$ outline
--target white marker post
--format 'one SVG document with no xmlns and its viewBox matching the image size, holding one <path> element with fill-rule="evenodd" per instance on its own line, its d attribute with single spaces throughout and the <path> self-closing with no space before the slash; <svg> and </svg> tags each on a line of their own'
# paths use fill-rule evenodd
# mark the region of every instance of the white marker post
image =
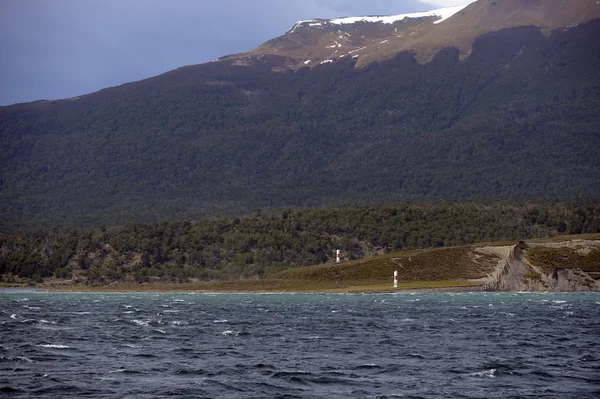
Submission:
<svg viewBox="0 0 600 399">
<path fill-rule="evenodd" d="M 396 271 L 394 271 L 394 288 L 397 288 L 398 286 L 398 272 Z"/>
<path fill-rule="evenodd" d="M 340 251 L 338 248 L 336 251 L 336 263 L 340 263 Z"/>
</svg>

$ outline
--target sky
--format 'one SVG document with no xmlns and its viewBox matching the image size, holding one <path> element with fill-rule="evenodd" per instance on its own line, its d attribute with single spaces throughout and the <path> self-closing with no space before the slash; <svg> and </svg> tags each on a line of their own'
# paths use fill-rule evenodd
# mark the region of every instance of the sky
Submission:
<svg viewBox="0 0 600 399">
<path fill-rule="evenodd" d="M 154 76 L 182 66 L 203 63 L 222 56 L 247 51 L 274 37 L 284 34 L 296 21 L 317 18 L 333 18 L 347 16 L 386 15 L 422 11 L 468 3 L 475 0 L 303 0 L 298 2 L 289 0 L 0 0 L 0 106 L 43 99 L 56 99 L 73 97 L 124 83 Z"/>
</svg>

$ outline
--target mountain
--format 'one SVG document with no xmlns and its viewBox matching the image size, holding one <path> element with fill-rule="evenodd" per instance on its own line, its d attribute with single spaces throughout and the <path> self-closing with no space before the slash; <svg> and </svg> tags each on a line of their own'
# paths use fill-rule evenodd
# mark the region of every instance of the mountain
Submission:
<svg viewBox="0 0 600 399">
<path fill-rule="evenodd" d="M 358 18 L 351 23 L 321 20 L 297 23 L 287 33 L 247 53 L 226 57 L 207 64 L 188 66 L 154 77 L 71 99 L 20 104 L 0 108 L 0 232 L 43 226 L 82 226 L 195 218 L 208 215 L 248 213 L 252 209 L 404 201 L 530 199 L 599 199 L 600 190 L 600 4 L 594 1 L 530 0 L 479 0 L 436 24 L 448 11 L 395 20 L 391 23 Z M 328 58 L 335 49 L 348 50 L 347 57 Z M 351 38 L 330 48 L 346 32 Z M 349 52 L 368 45 L 351 56 Z"/>
<path fill-rule="evenodd" d="M 277 55 L 290 58 L 285 66 L 292 69 L 307 65 L 313 66 L 347 57 L 356 58 L 358 67 L 365 66 L 375 61 L 387 60 L 402 51 L 414 51 L 420 63 L 429 62 L 441 50 L 448 47 L 459 48 L 461 58 L 470 56 L 475 39 L 487 33 L 522 26 L 537 26 L 546 34 L 556 29 L 570 27 L 596 19 L 600 16 L 600 3 L 592 0 L 480 0 L 467 6 L 458 6 L 418 13 L 384 16 L 347 17 L 327 20 L 319 19 L 298 22 L 284 35 L 269 41 L 248 53 L 223 58 L 223 60 L 234 60 L 242 66 L 251 61 L 252 56 Z"/>
</svg>

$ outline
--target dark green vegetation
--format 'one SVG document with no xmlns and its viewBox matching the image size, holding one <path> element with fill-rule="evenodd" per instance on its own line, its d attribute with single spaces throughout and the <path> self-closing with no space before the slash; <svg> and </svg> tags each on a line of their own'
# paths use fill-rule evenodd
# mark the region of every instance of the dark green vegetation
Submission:
<svg viewBox="0 0 600 399">
<path fill-rule="evenodd" d="M 255 214 L 251 216 L 165 223 L 138 224 L 121 227 L 86 229 L 46 229 L 25 233 L 0 236 L 0 274 L 5 283 L 17 282 L 20 278 L 37 281 L 50 277 L 73 280 L 78 284 L 103 285 L 114 281 L 135 283 L 152 281 L 183 282 L 194 280 L 261 278 L 289 268 L 333 262 L 335 248 L 342 249 L 344 262 L 393 251 L 434 247 L 454 246 L 485 241 L 510 240 L 514 243 L 521 239 L 567 234 L 600 233 L 600 206 L 517 206 L 470 204 L 439 204 L 435 205 L 396 205 L 290 210 L 279 213 Z M 451 250 L 432 260 L 425 256 L 419 261 L 403 261 L 403 265 L 421 280 L 467 278 Z M 363 279 L 372 278 L 364 274 Z"/>
<path fill-rule="evenodd" d="M 248 214 L 254 209 L 410 201 L 536 198 L 598 200 L 600 193 L 600 24 L 599 20 L 544 35 L 534 27 L 515 28 L 485 35 L 475 42 L 471 56 L 461 62 L 456 49 L 444 49 L 429 64 L 419 65 L 411 53 L 401 53 L 390 61 L 355 69 L 350 59 L 326 65 L 281 73 L 271 71 L 284 61 L 275 55 L 256 59 L 252 67 L 240 67 L 221 62 L 181 68 L 158 77 L 105 90 L 77 99 L 23 104 L 0 108 L 0 231 L 8 232 L 43 226 L 95 226 L 196 218 L 208 215 Z M 155 264 L 187 265 L 177 275 L 225 276 L 263 274 L 253 266 L 242 274 L 241 263 L 263 267 L 323 262 L 332 247 L 333 238 L 320 238 L 327 230 L 301 230 L 316 247 L 297 245 L 308 251 L 292 250 L 293 258 L 283 248 L 264 256 L 259 250 L 250 263 L 236 243 L 220 243 L 216 254 L 208 254 L 216 237 L 227 237 L 209 222 L 197 222 L 124 228 L 103 231 L 51 233 L 63 254 L 49 262 L 43 254 L 28 254 L 30 268 L 45 277 L 65 268 L 65 261 L 78 248 L 110 242 L 116 253 L 107 264 L 132 264 L 126 254 L 139 250 L 151 257 L 140 270 L 150 271 Z M 432 237 L 382 239 L 391 249 L 465 242 L 487 236 L 458 229 L 464 237 L 421 232 Z M 194 250 L 185 243 L 178 256 L 158 231 L 169 237 L 193 237 Z M 80 266 L 90 274 L 95 270 L 83 260 Z M 122 236 L 136 237 L 131 244 L 123 244 Z M 145 234 L 154 237 L 141 247 Z M 247 248 L 260 248 L 248 241 Z"/>
</svg>

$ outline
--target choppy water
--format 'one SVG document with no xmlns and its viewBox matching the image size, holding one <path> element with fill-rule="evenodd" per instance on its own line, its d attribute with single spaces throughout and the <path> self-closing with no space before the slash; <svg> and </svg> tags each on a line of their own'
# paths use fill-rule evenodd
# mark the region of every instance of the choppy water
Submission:
<svg viewBox="0 0 600 399">
<path fill-rule="evenodd" d="M 504 398 L 512 397 L 591 398 L 600 396 L 600 294 L 415 294 L 349 295 L 301 294 L 292 295 L 164 293 L 156 294 L 55 294 L 31 292 L 0 292 L 0 396 L 29 397 L 162 397 L 241 398 L 328 398 L 425 397 Z"/>
</svg>

